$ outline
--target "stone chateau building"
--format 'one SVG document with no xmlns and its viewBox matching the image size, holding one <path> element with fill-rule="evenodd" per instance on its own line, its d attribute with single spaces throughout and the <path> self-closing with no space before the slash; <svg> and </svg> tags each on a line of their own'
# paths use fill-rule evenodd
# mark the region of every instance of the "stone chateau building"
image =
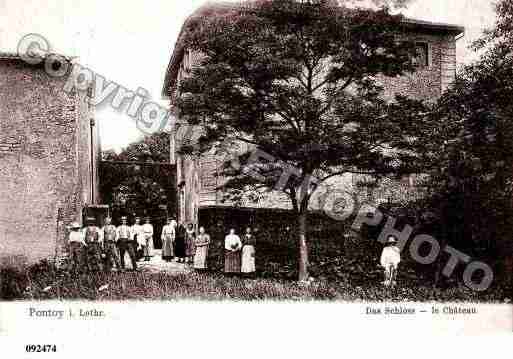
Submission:
<svg viewBox="0 0 513 359">
<path fill-rule="evenodd" d="M 14 54 L 2 53 L 0 57 L 0 159 L 2 163 L 0 170 L 0 266 L 7 262 L 32 263 L 45 258 L 52 258 L 61 254 L 68 225 L 72 220 L 81 222 L 82 210 L 87 204 L 99 203 L 97 165 L 100 158 L 98 128 L 94 122 L 93 109 L 87 100 L 93 93 L 68 93 L 63 90 L 67 76 L 53 77 L 46 73 L 43 65 L 30 65 Z"/>
<path fill-rule="evenodd" d="M 257 218 L 262 212 L 276 211 L 284 214 L 291 206 L 288 199 L 278 193 L 274 193 L 258 203 L 246 203 L 236 208 L 230 203 L 222 202 L 223 194 L 215 188 L 224 181 L 219 174 L 221 160 L 219 156 L 209 153 L 196 158 L 180 152 L 181 140 L 188 131 L 201 132 L 201 128 L 193 128 L 177 118 L 178 128 L 171 136 L 171 161 L 177 165 L 178 216 L 181 221 L 206 224 L 214 222 L 221 223 L 217 218 L 233 223 L 246 224 L 258 222 Z M 406 19 L 404 23 L 404 40 L 414 40 L 417 47 L 416 72 L 402 77 L 392 78 L 382 77 L 380 80 L 384 87 L 384 97 L 393 98 L 397 93 L 418 98 L 435 100 L 448 88 L 455 77 L 456 69 L 456 42 L 464 33 L 464 28 L 453 25 Z M 183 25 L 168 66 L 163 89 L 163 96 L 168 99 L 172 108 L 178 95 L 177 88 L 181 80 L 189 75 L 192 68 L 198 63 L 201 54 L 196 53 L 185 47 L 185 39 L 190 28 L 198 17 L 213 16 L 233 9 L 233 3 L 207 4 L 193 13 Z M 402 181 L 390 181 L 364 195 L 374 202 L 397 200 L 398 196 L 408 196 L 412 194 L 415 180 L 411 178 L 406 178 Z M 341 189 L 356 188 L 357 177 L 335 178 L 329 185 Z M 316 205 L 319 200 L 314 197 L 311 201 L 313 211 L 320 208 Z M 266 221 L 278 217 L 266 215 Z"/>
</svg>

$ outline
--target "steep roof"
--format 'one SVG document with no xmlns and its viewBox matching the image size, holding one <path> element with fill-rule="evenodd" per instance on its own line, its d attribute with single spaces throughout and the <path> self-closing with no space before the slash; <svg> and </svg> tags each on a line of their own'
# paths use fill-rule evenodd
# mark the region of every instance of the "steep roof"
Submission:
<svg viewBox="0 0 513 359">
<path fill-rule="evenodd" d="M 208 16 L 215 16 L 216 14 L 227 12 L 227 11 L 240 9 L 236 3 L 224 2 L 208 2 L 199 8 L 190 15 L 183 24 L 175 44 L 174 50 L 166 71 L 162 93 L 162 97 L 168 97 L 175 83 L 179 68 L 181 62 L 184 54 L 184 41 L 187 31 L 188 26 L 196 19 Z"/>
<path fill-rule="evenodd" d="M 184 42 L 188 26 L 196 20 L 205 17 L 214 17 L 232 11 L 236 11 L 245 6 L 251 7 L 253 1 L 242 1 L 238 3 L 228 2 L 209 2 L 199 8 L 187 18 L 182 27 L 176 42 L 175 47 L 166 71 L 162 93 L 163 97 L 168 98 L 176 84 L 176 80 L 181 62 L 184 55 Z M 417 31 L 427 33 L 443 34 L 455 36 L 459 36 L 465 32 L 465 28 L 458 25 L 426 21 L 408 18 L 404 18 L 403 23 L 406 30 Z"/>
<path fill-rule="evenodd" d="M 421 20 L 409 18 L 404 18 L 403 23 L 406 27 L 410 27 L 415 30 L 430 32 L 449 34 L 449 35 L 458 36 L 465 32 L 465 28 L 459 25 L 435 22 Z"/>
</svg>

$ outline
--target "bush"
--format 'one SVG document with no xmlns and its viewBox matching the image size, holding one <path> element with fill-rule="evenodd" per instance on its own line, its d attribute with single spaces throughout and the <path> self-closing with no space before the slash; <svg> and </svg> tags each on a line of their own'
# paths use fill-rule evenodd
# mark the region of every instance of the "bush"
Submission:
<svg viewBox="0 0 513 359">
<path fill-rule="evenodd" d="M 0 300 L 13 300 L 17 299 L 22 298 L 29 281 L 26 271 L 22 268 L 10 267 L 4 267 L 0 269 Z"/>
</svg>

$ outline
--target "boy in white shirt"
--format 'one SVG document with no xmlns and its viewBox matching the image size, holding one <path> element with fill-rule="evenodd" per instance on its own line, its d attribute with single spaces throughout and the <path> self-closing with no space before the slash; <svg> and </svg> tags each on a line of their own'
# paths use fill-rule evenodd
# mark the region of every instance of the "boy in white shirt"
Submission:
<svg viewBox="0 0 513 359">
<path fill-rule="evenodd" d="M 397 268 L 401 260 L 400 253 L 400 249 L 397 245 L 397 238 L 393 235 L 388 236 L 386 245 L 383 250 L 381 255 L 380 262 L 381 266 L 384 267 L 385 281 L 382 283 L 387 287 L 396 285 Z"/>
</svg>

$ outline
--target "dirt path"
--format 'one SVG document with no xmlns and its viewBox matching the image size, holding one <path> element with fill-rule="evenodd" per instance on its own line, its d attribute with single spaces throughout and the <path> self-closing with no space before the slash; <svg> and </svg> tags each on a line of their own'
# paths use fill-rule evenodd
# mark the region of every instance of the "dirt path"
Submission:
<svg viewBox="0 0 513 359">
<path fill-rule="evenodd" d="M 176 261 L 168 262 L 161 259 L 161 250 L 154 250 L 152 254 L 151 260 L 147 262 L 143 259 L 137 263 L 138 268 L 142 271 L 147 272 L 158 273 L 163 272 L 173 274 L 177 274 L 188 273 L 192 271 L 192 267 L 190 265 L 186 265 L 182 263 L 177 263 Z M 131 263 L 127 253 L 125 256 L 125 264 L 127 269 L 131 269 Z"/>
</svg>

